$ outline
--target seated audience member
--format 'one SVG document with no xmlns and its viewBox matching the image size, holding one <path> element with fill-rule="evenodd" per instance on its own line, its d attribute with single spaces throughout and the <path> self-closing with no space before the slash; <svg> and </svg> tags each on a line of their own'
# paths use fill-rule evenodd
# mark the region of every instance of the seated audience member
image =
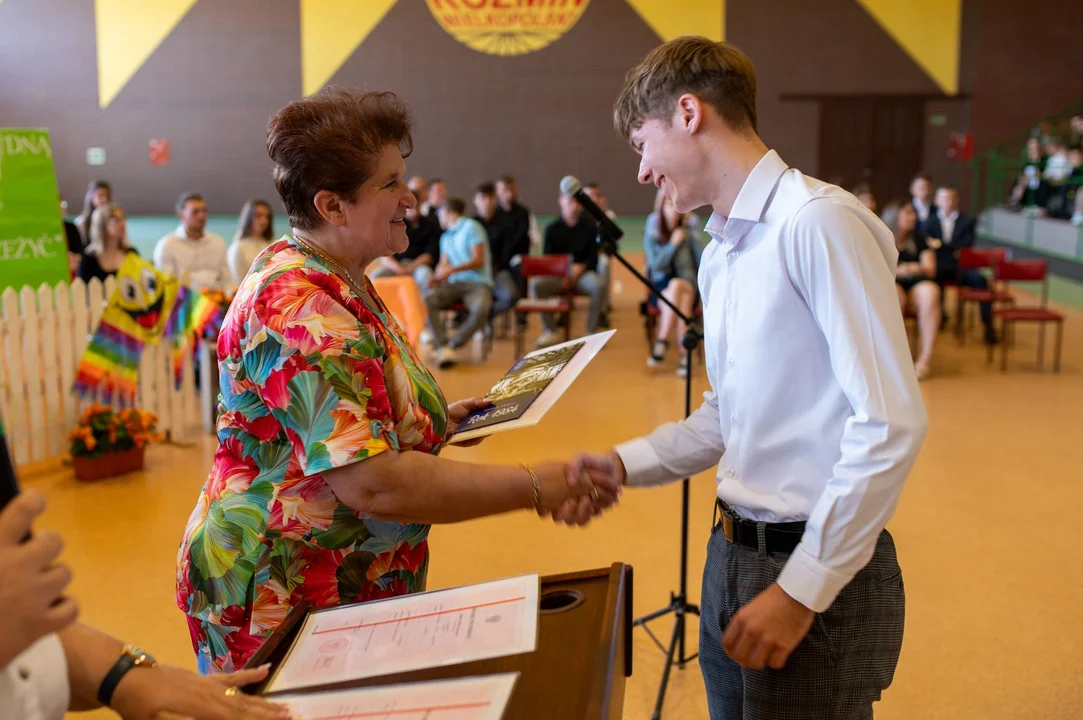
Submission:
<svg viewBox="0 0 1083 720">
<path fill-rule="evenodd" d="M 427 195 L 427 199 L 423 204 L 421 208 L 422 215 L 436 223 L 439 224 L 438 214 L 444 203 L 447 199 L 447 189 L 445 181 L 439 178 L 433 178 L 428 184 Z"/>
<path fill-rule="evenodd" d="M 911 203 L 915 210 L 917 217 L 917 227 L 920 231 L 929 218 L 930 214 L 934 212 L 933 203 L 933 185 L 930 177 L 924 173 L 919 173 L 913 177 L 910 185 Z"/>
<path fill-rule="evenodd" d="M 573 196 L 561 194 L 559 200 L 561 216 L 548 225 L 545 231 L 544 255 L 571 255 L 573 264 L 570 275 L 563 278 L 544 277 L 535 279 L 534 294 L 539 299 L 577 291 L 590 296 L 586 323 L 587 334 L 597 331 L 601 311 L 605 297 L 605 286 L 603 278 L 597 271 L 598 253 L 595 224 L 584 219 L 582 208 Z M 535 342 L 535 347 L 544 347 L 561 341 L 554 314 L 546 313 L 542 315 L 544 331 Z"/>
<path fill-rule="evenodd" d="M 903 204 L 896 213 L 893 227 L 898 253 L 898 261 L 895 280 L 901 309 L 904 314 L 909 306 L 915 314 L 921 341 L 919 357 L 915 362 L 915 371 L 919 380 L 927 377 L 930 373 L 932 356 L 942 316 L 940 287 L 935 280 L 937 273 L 937 252 L 927 244 L 925 235 L 917 228 L 917 212 L 911 204 Z"/>
<path fill-rule="evenodd" d="M 958 281 L 961 286 L 982 289 L 988 288 L 988 281 L 981 271 L 970 269 L 959 272 L 958 259 L 960 248 L 973 247 L 976 241 L 976 225 L 973 218 L 958 213 L 958 191 L 952 187 L 942 187 L 937 190 L 935 198 L 936 210 L 922 229 L 928 239 L 928 243 L 936 252 L 936 280 L 943 291 L 944 283 Z M 993 325 L 991 303 L 981 303 L 980 308 L 982 321 L 985 328 L 985 343 L 996 344 L 997 338 Z"/>
<path fill-rule="evenodd" d="M 103 282 L 119 270 L 127 254 L 136 252 L 131 246 L 127 235 L 125 214 L 119 206 L 110 203 L 99 206 L 93 213 L 90 226 L 90 242 L 84 251 L 78 270 L 78 276 L 86 282 L 96 277 Z"/>
<path fill-rule="evenodd" d="M 84 247 L 90 240 L 90 226 L 93 213 L 96 208 L 112 201 L 111 185 L 103 180 L 97 180 L 90 183 L 84 198 L 84 204 L 83 211 L 74 221 L 83 238 Z"/>
<path fill-rule="evenodd" d="M 705 244 L 697 231 L 689 226 L 689 215 L 680 213 L 663 192 L 658 191 L 654 211 L 647 217 L 644 233 L 644 247 L 650 279 L 653 285 L 686 316 L 692 316 L 698 295 L 698 269 Z M 677 373 L 681 378 L 687 373 L 686 352 L 681 343 L 687 327 L 665 303 L 659 303 L 660 315 L 655 343 L 647 360 L 647 366 L 653 368 L 660 365 L 668 351 L 673 330 L 676 325 L 676 343 L 680 350 Z"/>
<path fill-rule="evenodd" d="M 439 212 L 439 219 L 444 232 L 440 240 L 440 261 L 428 283 L 431 289 L 425 298 L 437 361 L 441 368 L 446 369 L 457 363 L 457 351 L 489 320 L 493 299 L 492 295 L 493 277 L 489 242 L 484 227 L 474 219 L 464 216 L 466 205 L 462 198 L 452 197 L 446 200 Z M 442 311 L 460 302 L 466 307 L 466 316 L 449 342 L 441 314 Z"/>
<path fill-rule="evenodd" d="M 1073 217 L 1077 194 L 1081 185 L 1083 185 L 1083 149 L 1076 147 L 1067 151 L 1067 158 L 1070 171 L 1065 179 L 1059 185 L 1051 186 L 1046 204 L 1049 216 L 1054 218 L 1065 219 Z"/>
<path fill-rule="evenodd" d="M 609 255 L 601 251 L 599 255 L 598 269 L 604 280 L 606 289 L 605 302 L 599 321 L 599 328 L 610 328 L 609 316 L 612 311 L 611 284 L 611 263 Z M 599 183 L 591 181 L 584 186 L 584 191 L 606 215 L 612 221 L 617 222 L 617 215 L 608 205 L 608 199 L 601 189 Z"/>
<path fill-rule="evenodd" d="M 530 210 L 519 202 L 516 181 L 512 175 L 504 175 L 497 181 L 496 190 L 499 207 L 497 214 L 511 227 L 511 266 L 517 276 L 521 257 L 529 255 L 532 249 L 541 249 L 541 233 L 534 215 Z"/>
<path fill-rule="evenodd" d="M 879 206 L 876 198 L 870 187 L 866 184 L 859 184 L 851 193 L 868 209 L 875 214 L 879 215 Z"/>
<path fill-rule="evenodd" d="M 77 226 L 66 218 L 66 204 L 62 197 L 58 197 L 59 209 L 66 240 L 69 270 L 72 278 L 76 277 L 86 243 Z"/>
<path fill-rule="evenodd" d="M 1012 208 L 1027 208 L 1035 206 L 1044 206 L 1045 199 L 1048 189 L 1042 179 L 1047 159 L 1044 154 L 1041 142 L 1037 137 L 1030 137 L 1027 142 L 1024 152 L 1024 164 L 1019 178 L 1012 190 L 1011 203 Z"/>
<path fill-rule="evenodd" d="M 1083 225 L 1083 148 L 1075 147 L 1071 152 L 1073 171 L 1069 181 L 1069 205 L 1072 209 L 1071 222 L 1076 225 Z"/>
<path fill-rule="evenodd" d="M 1083 147 L 1083 115 L 1076 115 L 1071 118 L 1069 125 L 1070 134 L 1069 135 L 1069 146 L 1074 148 Z"/>
<path fill-rule="evenodd" d="M 227 258 L 233 286 L 239 286 L 248 272 L 257 256 L 274 241 L 273 210 L 265 200 L 254 199 L 249 201 L 243 206 L 239 220 L 238 230 L 227 252 Z"/>
<path fill-rule="evenodd" d="M 412 277 L 424 295 L 428 290 L 428 283 L 440 254 L 441 229 L 436 218 L 431 219 L 423 217 L 420 211 L 420 199 L 415 191 L 416 204 L 405 212 L 406 230 L 409 244 L 406 250 L 397 254 L 380 258 L 377 265 L 369 274 L 372 278 L 403 276 Z"/>
<path fill-rule="evenodd" d="M 414 175 L 408 180 L 407 185 L 408 188 L 418 200 L 418 208 L 422 215 L 427 215 L 424 211 L 428 209 L 428 183 L 425 178 L 419 175 Z"/>
<path fill-rule="evenodd" d="M 189 718 L 193 720 L 285 720 L 292 716 L 287 708 L 274 705 L 235 689 L 263 680 L 268 674 L 267 667 L 208 677 L 157 662 L 141 650 L 78 621 L 77 601 L 65 595 L 73 575 L 60 559 L 64 541 L 52 531 L 33 531 L 33 522 L 45 510 L 45 499 L 34 490 L 20 493 L 0 511 L 0 660 L 0 718 L 7 720 L 63 720 L 65 713 L 92 710 L 106 705 L 126 719 Z M 140 663 L 132 662 L 141 655 L 146 659 Z"/>
<path fill-rule="evenodd" d="M 205 232 L 207 217 L 207 205 L 202 196 L 196 193 L 186 193 L 179 198 L 176 208 L 181 222 L 177 229 L 163 237 L 157 242 L 153 254 L 154 263 L 160 270 L 180 279 L 186 275 L 188 285 L 195 290 L 211 289 L 228 290 L 231 284 L 226 245 L 222 238 L 212 233 Z"/>
<path fill-rule="evenodd" d="M 485 228 L 489 241 L 494 282 L 493 291 L 494 301 L 491 314 L 498 316 L 510 310 L 520 297 L 519 281 L 517 275 L 512 273 L 511 266 L 516 250 L 511 241 L 511 229 L 505 217 L 497 213 L 497 202 L 494 183 L 487 183 L 479 185 L 474 195 L 475 219 Z"/>
<path fill-rule="evenodd" d="M 1044 181 L 1049 185 L 1045 200 L 1042 204 L 1046 209 L 1048 214 L 1053 217 L 1067 217 L 1071 214 L 1066 206 L 1067 183 L 1072 173 L 1072 165 L 1066 145 L 1058 136 L 1050 139 L 1047 147 L 1049 154 L 1042 176 Z"/>
</svg>

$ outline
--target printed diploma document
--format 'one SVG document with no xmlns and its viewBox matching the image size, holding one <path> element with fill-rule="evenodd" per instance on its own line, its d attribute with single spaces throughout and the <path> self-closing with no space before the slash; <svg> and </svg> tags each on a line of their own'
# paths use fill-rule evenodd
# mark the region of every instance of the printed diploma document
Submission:
<svg viewBox="0 0 1083 720">
<path fill-rule="evenodd" d="M 496 675 L 429 682 L 275 697 L 273 701 L 287 705 L 295 716 L 310 720 L 498 720 L 502 718 L 519 673 L 505 673 Z"/>
<path fill-rule="evenodd" d="M 535 574 L 474 585 L 316 611 L 308 615 L 289 652 L 266 690 L 272 693 L 535 651 L 539 604 L 539 577 Z"/>
</svg>

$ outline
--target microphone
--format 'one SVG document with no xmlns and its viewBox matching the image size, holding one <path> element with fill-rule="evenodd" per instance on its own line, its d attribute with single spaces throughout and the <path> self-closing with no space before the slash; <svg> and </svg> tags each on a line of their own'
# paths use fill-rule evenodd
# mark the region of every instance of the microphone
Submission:
<svg viewBox="0 0 1083 720">
<path fill-rule="evenodd" d="M 560 192 L 565 195 L 573 196 L 585 211 L 595 219 L 605 237 L 613 241 L 619 240 L 623 235 L 623 231 L 598 206 L 583 190 L 582 185 L 578 179 L 570 175 L 564 177 L 560 183 Z"/>
</svg>

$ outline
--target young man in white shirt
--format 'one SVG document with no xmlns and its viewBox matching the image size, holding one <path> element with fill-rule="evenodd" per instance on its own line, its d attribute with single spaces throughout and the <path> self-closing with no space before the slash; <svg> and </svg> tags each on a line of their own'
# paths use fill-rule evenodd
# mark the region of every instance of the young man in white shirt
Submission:
<svg viewBox="0 0 1083 720">
<path fill-rule="evenodd" d="M 207 217 L 207 205 L 203 197 L 196 193 L 185 193 L 178 201 L 176 209 L 181 222 L 177 229 L 160 239 L 156 245 L 153 254 L 154 265 L 160 270 L 180 279 L 186 277 L 188 286 L 196 290 L 210 289 L 229 290 L 232 283 L 226 244 L 222 238 L 212 233 L 205 232 Z"/>
<path fill-rule="evenodd" d="M 633 70 L 615 108 L 616 125 L 640 155 L 639 182 L 659 186 L 682 213 L 710 204 L 715 212 L 705 228 L 711 237 L 699 271 L 708 373 L 713 389 L 689 420 L 668 424 L 603 454 L 580 455 L 570 466 L 569 483 L 585 472 L 639 487 L 674 481 L 716 466 L 718 523 L 709 542 L 702 587 L 700 658 L 712 720 L 872 718 L 872 705 L 892 680 L 902 642 L 905 596 L 893 541 L 885 529 L 924 437 L 927 423 L 893 283 L 897 254 L 892 233 L 849 193 L 791 169 L 756 133 L 755 72 L 750 60 L 733 46 L 700 38 L 680 38 L 657 48 Z M 592 509 L 569 502 L 554 518 L 569 520 Z"/>
</svg>

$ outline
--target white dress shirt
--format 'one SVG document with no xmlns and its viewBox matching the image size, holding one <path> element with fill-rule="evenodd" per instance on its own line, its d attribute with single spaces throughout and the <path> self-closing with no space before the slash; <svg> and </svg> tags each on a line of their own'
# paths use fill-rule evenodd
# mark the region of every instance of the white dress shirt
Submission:
<svg viewBox="0 0 1083 720">
<path fill-rule="evenodd" d="M 955 211 L 950 214 L 942 218 L 940 222 L 943 237 L 941 239 L 944 244 L 951 244 L 955 225 L 959 215 L 958 211 Z"/>
<path fill-rule="evenodd" d="M 931 205 L 926 203 L 915 197 L 912 199 L 912 203 L 917 213 L 919 222 L 925 222 L 929 217 L 931 210 Z"/>
<path fill-rule="evenodd" d="M 193 239 L 188 237 L 183 226 L 179 226 L 176 230 L 160 239 L 156 245 L 153 254 L 154 265 L 160 270 L 181 279 L 186 275 L 188 286 L 195 290 L 201 290 L 209 288 L 227 290 L 231 285 L 231 276 L 227 258 L 227 246 L 222 238 L 212 233 L 205 233 L 200 239 Z"/>
<path fill-rule="evenodd" d="M 270 245 L 271 241 L 261 237 L 244 237 L 234 239 L 227 252 L 227 260 L 229 265 L 232 287 L 238 287 L 251 268 L 254 261 L 259 254 Z"/>
<path fill-rule="evenodd" d="M 57 635 L 53 634 L 44 637 L 13 660 L 0 674 L 0 720 L 63 720 L 71 699 L 65 653 Z"/>
<path fill-rule="evenodd" d="M 927 419 L 918 387 L 893 281 L 897 255 L 892 232 L 849 193 L 790 169 L 772 150 L 752 169 L 727 218 L 714 214 L 705 228 L 713 240 L 704 251 L 698 279 L 702 296 L 707 370 L 713 390 L 688 420 L 668 424 L 616 448 L 626 467 L 629 485 L 658 485 L 697 473 L 717 464 L 717 495 L 745 517 L 764 522 L 807 521 L 805 533 L 777 580 L 787 594 L 816 612 L 824 612 L 841 590 L 871 558 L 879 534 L 890 517 L 924 437 Z"/>
</svg>

